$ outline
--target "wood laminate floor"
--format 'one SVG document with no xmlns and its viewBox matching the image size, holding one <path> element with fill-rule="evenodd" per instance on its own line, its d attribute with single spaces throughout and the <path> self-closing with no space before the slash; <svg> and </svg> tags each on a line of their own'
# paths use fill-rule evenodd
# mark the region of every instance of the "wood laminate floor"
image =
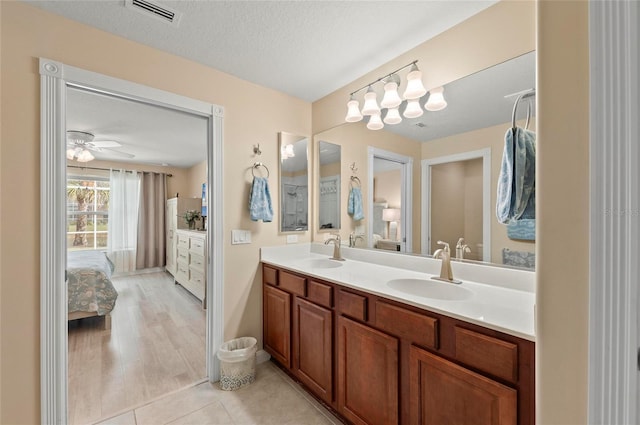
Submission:
<svg viewBox="0 0 640 425">
<path fill-rule="evenodd" d="M 68 383 L 69 399 L 69 421 L 73 424 L 91 423 L 120 411 L 143 404 L 166 394 L 189 386 L 205 378 L 205 352 L 206 314 L 199 301 L 179 285 L 175 285 L 171 275 L 164 272 L 112 278 L 119 295 L 112 316 L 112 330 L 103 330 L 104 318 L 87 318 L 69 323 L 68 355 L 69 369 Z"/>
</svg>

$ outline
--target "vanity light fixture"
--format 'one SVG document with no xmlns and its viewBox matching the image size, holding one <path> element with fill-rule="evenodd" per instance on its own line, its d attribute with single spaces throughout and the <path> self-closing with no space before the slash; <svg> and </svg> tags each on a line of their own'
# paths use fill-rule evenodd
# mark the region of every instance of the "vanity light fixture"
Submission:
<svg viewBox="0 0 640 425">
<path fill-rule="evenodd" d="M 427 101 L 424 106 L 427 111 L 439 111 L 447 107 L 447 103 L 443 95 L 444 89 L 443 87 L 439 87 L 429 90 L 429 97 Z"/>
<path fill-rule="evenodd" d="M 350 99 L 347 104 L 346 122 L 358 122 L 365 116 L 370 116 L 366 128 L 377 130 L 383 128 L 385 123 L 390 125 L 399 124 L 403 120 L 398 109 L 403 102 L 408 102 L 403 115 L 407 118 L 414 118 L 424 114 L 418 100 L 427 93 L 422 82 L 422 73 L 417 66 L 416 60 L 354 91 L 350 95 Z M 399 72 L 410 67 L 407 77 L 407 86 L 402 98 L 397 91 L 401 81 Z M 379 106 L 377 102 L 377 95 L 373 86 L 380 82 L 384 83 L 384 94 Z M 359 102 L 353 95 L 367 88 L 362 110 L 358 110 Z M 387 110 L 384 116 L 384 123 L 381 116 L 381 109 Z"/>
</svg>

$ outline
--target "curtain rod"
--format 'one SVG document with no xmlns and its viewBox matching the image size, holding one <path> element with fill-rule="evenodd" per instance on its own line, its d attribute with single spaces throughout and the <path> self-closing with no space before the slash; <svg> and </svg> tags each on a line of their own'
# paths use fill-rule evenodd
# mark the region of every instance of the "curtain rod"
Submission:
<svg viewBox="0 0 640 425">
<path fill-rule="evenodd" d="M 94 170 L 101 170 L 108 171 L 112 170 L 110 168 L 94 167 L 81 166 L 71 165 L 67 165 L 67 168 L 89 169 Z M 163 174 L 158 172 L 153 171 L 140 171 L 146 173 L 150 173 Z M 173 175 L 167 172 L 166 176 L 168 177 L 172 177 Z M 127 172 L 133 172 L 133 170 L 124 170 Z"/>
</svg>

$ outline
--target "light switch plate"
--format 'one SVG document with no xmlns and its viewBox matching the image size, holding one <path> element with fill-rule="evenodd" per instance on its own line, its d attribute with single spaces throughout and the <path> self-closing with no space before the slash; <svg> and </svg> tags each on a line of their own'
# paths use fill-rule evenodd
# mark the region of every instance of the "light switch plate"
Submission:
<svg viewBox="0 0 640 425">
<path fill-rule="evenodd" d="M 231 239 L 231 243 L 232 245 L 241 244 L 250 244 L 251 242 L 251 231 L 249 230 L 243 230 L 235 229 L 233 230 L 232 231 Z"/>
</svg>

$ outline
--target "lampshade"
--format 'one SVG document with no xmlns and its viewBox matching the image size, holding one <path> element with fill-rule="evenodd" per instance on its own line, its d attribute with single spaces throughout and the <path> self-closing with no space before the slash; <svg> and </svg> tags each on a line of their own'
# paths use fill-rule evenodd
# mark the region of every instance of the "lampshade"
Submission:
<svg viewBox="0 0 640 425">
<path fill-rule="evenodd" d="M 412 64 L 411 70 L 407 76 L 407 86 L 403 96 L 404 98 L 409 100 L 413 99 L 417 99 L 423 96 L 427 92 L 422 82 L 422 73 L 415 64 Z"/>
<path fill-rule="evenodd" d="M 393 125 L 400 123 L 402 120 L 397 107 L 396 108 L 388 109 L 384 119 L 384 123 L 388 124 Z"/>
<path fill-rule="evenodd" d="M 361 110 L 362 115 L 371 115 L 380 114 L 380 109 L 377 103 L 376 94 L 370 85 L 364 97 L 365 101 L 362 111 Z"/>
<path fill-rule="evenodd" d="M 402 100 L 399 95 L 397 90 L 399 82 L 399 78 L 397 74 L 393 74 L 389 79 L 384 86 L 385 93 L 381 102 L 380 105 L 381 108 L 396 108 L 401 104 Z"/>
<path fill-rule="evenodd" d="M 96 158 L 86 149 L 83 149 L 77 156 L 77 161 L 80 162 L 88 162 Z"/>
<path fill-rule="evenodd" d="M 347 104 L 348 110 L 345 119 L 346 122 L 357 122 L 362 120 L 363 116 L 359 109 L 359 102 L 351 96 L 351 100 Z"/>
<path fill-rule="evenodd" d="M 401 214 L 401 210 L 398 208 L 386 208 L 382 210 L 382 220 L 390 222 L 395 221 L 399 221 L 401 217 L 400 212 Z"/>
<path fill-rule="evenodd" d="M 420 116 L 423 115 L 423 111 L 421 107 L 418 99 L 408 100 L 406 108 L 404 112 L 404 116 L 407 118 L 415 118 Z"/>
<path fill-rule="evenodd" d="M 367 128 L 371 130 L 378 130 L 383 129 L 384 125 L 381 119 L 380 114 L 374 114 L 376 115 L 371 115 L 368 123 L 367 124 Z"/>
<path fill-rule="evenodd" d="M 429 91 L 429 97 L 425 105 L 425 109 L 429 111 L 439 111 L 446 108 L 447 104 L 446 100 L 444 99 L 443 92 L 444 91 L 443 87 L 437 87 Z"/>
</svg>

